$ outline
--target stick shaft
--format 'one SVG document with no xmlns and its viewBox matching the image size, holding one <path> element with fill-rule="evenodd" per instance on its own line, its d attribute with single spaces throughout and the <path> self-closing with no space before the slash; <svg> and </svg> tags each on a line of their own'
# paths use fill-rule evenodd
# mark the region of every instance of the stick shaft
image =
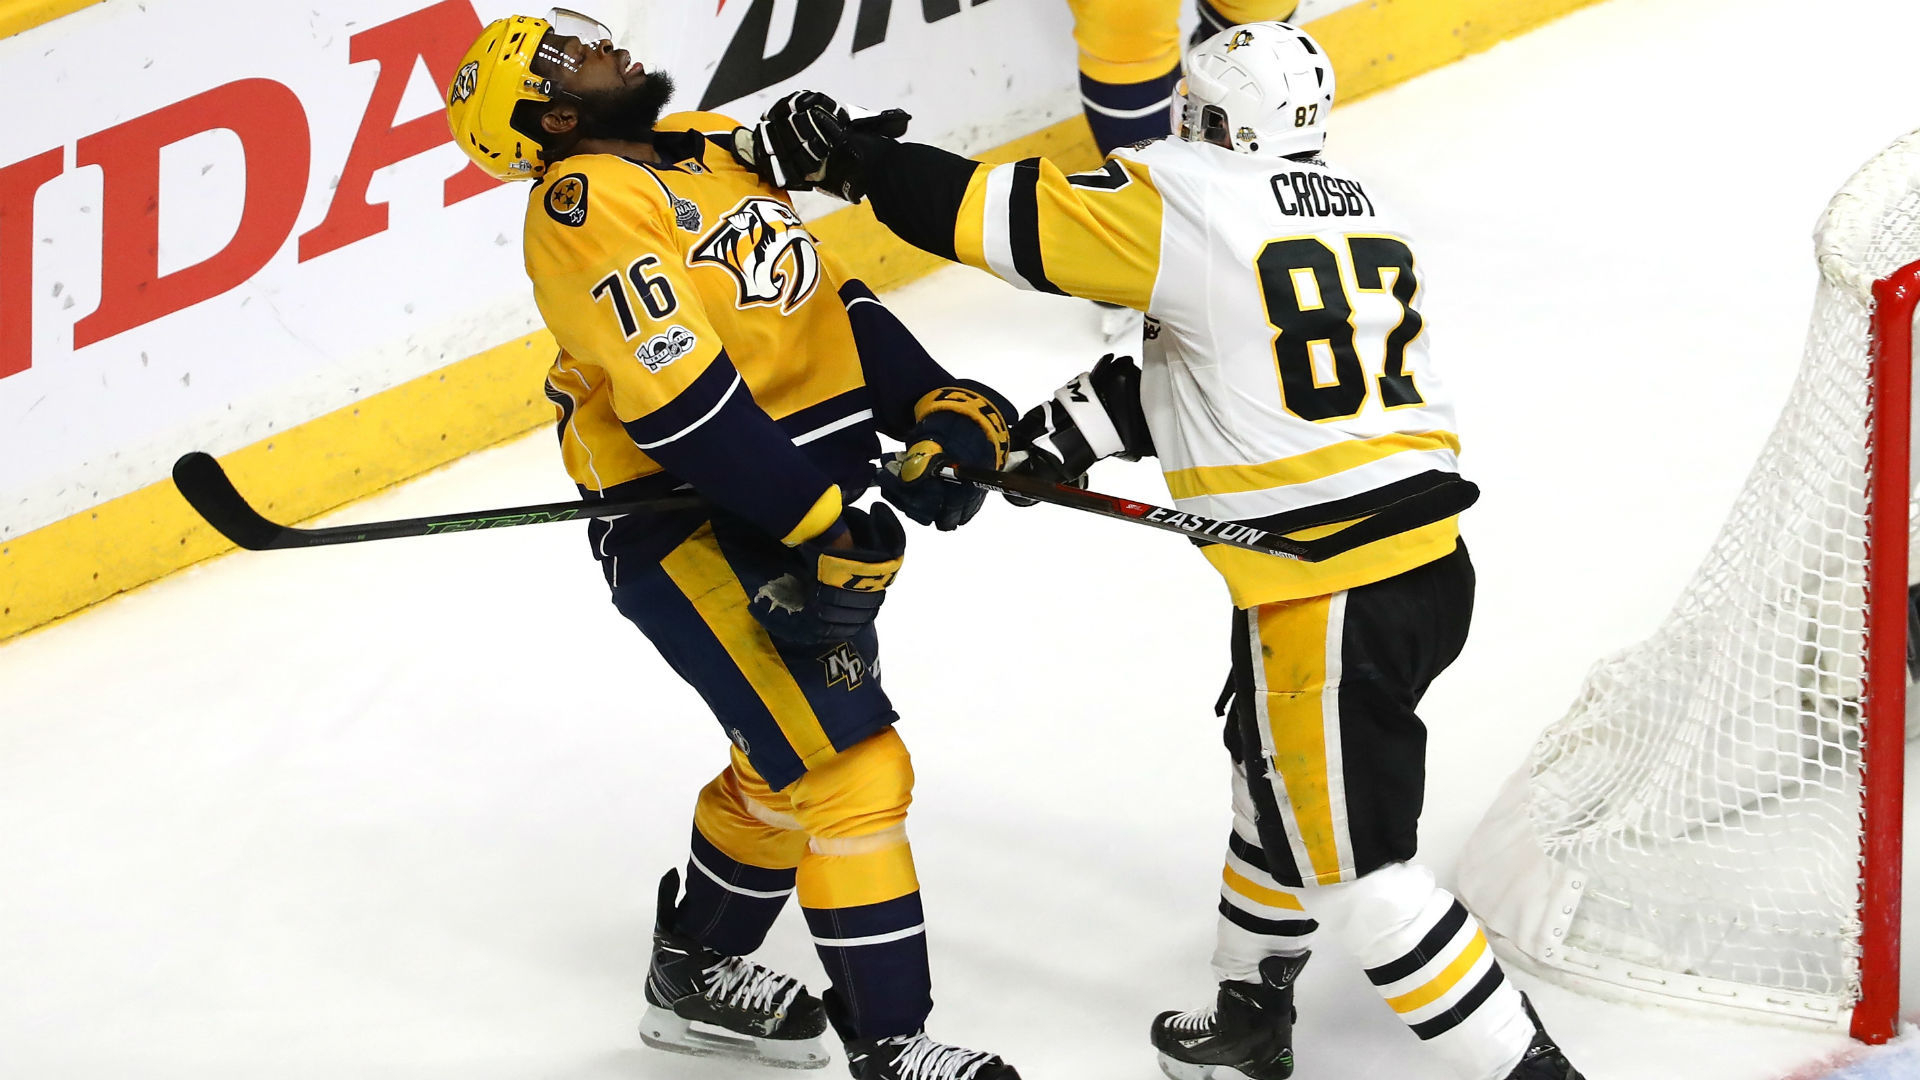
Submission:
<svg viewBox="0 0 1920 1080">
<path fill-rule="evenodd" d="M 1342 509 L 1331 520 L 1291 519 L 1285 527 L 1292 532 L 1352 519 L 1355 523 L 1320 539 L 1301 541 L 1251 524 L 1215 519 L 1025 476 L 947 462 L 941 469 L 956 480 L 1038 501 L 1136 523 L 1184 535 L 1195 541 L 1217 543 L 1298 561 L 1319 562 L 1373 542 L 1453 516 L 1477 501 L 1478 486 L 1456 476 L 1446 475 L 1411 495 L 1366 510 Z"/>
<path fill-rule="evenodd" d="M 226 538 L 249 551 L 320 546 L 623 515 L 628 513 L 676 510 L 708 505 L 704 499 L 694 494 L 611 500 L 557 502 L 311 529 L 281 525 L 264 517 L 240 494 L 215 458 L 197 451 L 180 457 L 172 471 L 176 487 L 197 513 Z"/>
</svg>

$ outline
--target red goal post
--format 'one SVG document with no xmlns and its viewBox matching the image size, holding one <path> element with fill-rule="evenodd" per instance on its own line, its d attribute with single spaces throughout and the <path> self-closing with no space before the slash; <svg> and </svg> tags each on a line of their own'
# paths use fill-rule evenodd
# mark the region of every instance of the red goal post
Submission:
<svg viewBox="0 0 1920 1080">
<path fill-rule="evenodd" d="M 1524 766 L 1503 788 L 1462 855 L 1458 890 L 1485 922 L 1497 950 L 1515 965 L 1603 996 L 1713 1010 L 1753 1020 L 1846 1030 L 1865 1042 L 1884 1042 L 1898 1031 L 1910 549 L 1913 535 L 1913 322 L 1920 295 L 1920 131 L 1865 164 L 1831 201 L 1814 235 L 1821 278 L 1801 369 L 1782 412 L 1712 548 L 1662 626 L 1648 639 L 1597 662 L 1567 715 L 1544 731 Z"/>
<path fill-rule="evenodd" d="M 1876 732 L 1904 733 L 1908 682 L 1908 594 L 1913 492 L 1911 477 L 1913 330 L 1916 304 L 1920 304 L 1920 262 L 1913 262 L 1871 285 L 1874 302 L 1871 339 L 1868 538 L 1866 568 L 1867 732 L 1862 744 L 1860 992 L 1849 1023 L 1852 1036 L 1868 1043 L 1888 1042 L 1898 1030 L 1900 997 L 1905 738 L 1874 738 Z"/>
</svg>

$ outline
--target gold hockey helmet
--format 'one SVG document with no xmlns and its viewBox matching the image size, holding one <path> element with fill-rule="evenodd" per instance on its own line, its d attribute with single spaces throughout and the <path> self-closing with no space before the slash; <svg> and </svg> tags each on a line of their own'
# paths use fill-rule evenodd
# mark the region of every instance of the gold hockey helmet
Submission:
<svg viewBox="0 0 1920 1080">
<path fill-rule="evenodd" d="M 557 92 L 553 80 L 535 73 L 532 66 L 538 57 L 563 70 L 574 66 L 563 51 L 543 44 L 550 33 L 587 42 L 612 41 L 612 33 L 595 19 L 556 7 L 543 19 L 519 14 L 489 23 L 463 57 L 447 93 L 447 117 L 454 141 L 488 174 L 502 181 L 538 178 L 545 173 L 544 146 L 536 128 L 531 132 L 514 126 L 514 113 L 522 102 L 549 102 Z"/>
</svg>

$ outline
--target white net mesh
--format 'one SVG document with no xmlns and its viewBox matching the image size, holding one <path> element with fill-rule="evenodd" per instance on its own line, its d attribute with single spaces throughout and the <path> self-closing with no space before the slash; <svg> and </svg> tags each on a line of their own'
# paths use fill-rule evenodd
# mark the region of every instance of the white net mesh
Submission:
<svg viewBox="0 0 1920 1080">
<path fill-rule="evenodd" d="M 1920 137 L 1917 131 L 1861 170 L 1829 207 L 1816 236 L 1823 272 L 1802 367 L 1787 404 L 1712 550 L 1656 635 L 1596 665 L 1569 714 L 1545 732 L 1530 758 L 1525 800 L 1535 843 L 1581 892 L 1563 934 L 1567 948 L 1641 969 L 1829 998 L 1843 1007 L 1857 996 L 1865 542 L 1871 283 L 1920 257 Z M 1566 950 L 1546 949 L 1545 963 L 1560 964 Z"/>
</svg>

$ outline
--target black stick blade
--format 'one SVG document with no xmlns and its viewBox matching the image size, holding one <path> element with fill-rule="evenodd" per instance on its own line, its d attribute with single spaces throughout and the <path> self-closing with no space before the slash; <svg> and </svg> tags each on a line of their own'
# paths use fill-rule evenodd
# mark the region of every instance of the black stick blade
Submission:
<svg viewBox="0 0 1920 1080">
<path fill-rule="evenodd" d="M 217 460 L 207 453 L 196 451 L 185 454 L 176 461 L 171 473 L 176 487 L 191 507 L 222 535 L 240 547 L 250 550 L 268 550 L 279 546 L 288 530 L 260 515 L 237 490 Z"/>
</svg>

